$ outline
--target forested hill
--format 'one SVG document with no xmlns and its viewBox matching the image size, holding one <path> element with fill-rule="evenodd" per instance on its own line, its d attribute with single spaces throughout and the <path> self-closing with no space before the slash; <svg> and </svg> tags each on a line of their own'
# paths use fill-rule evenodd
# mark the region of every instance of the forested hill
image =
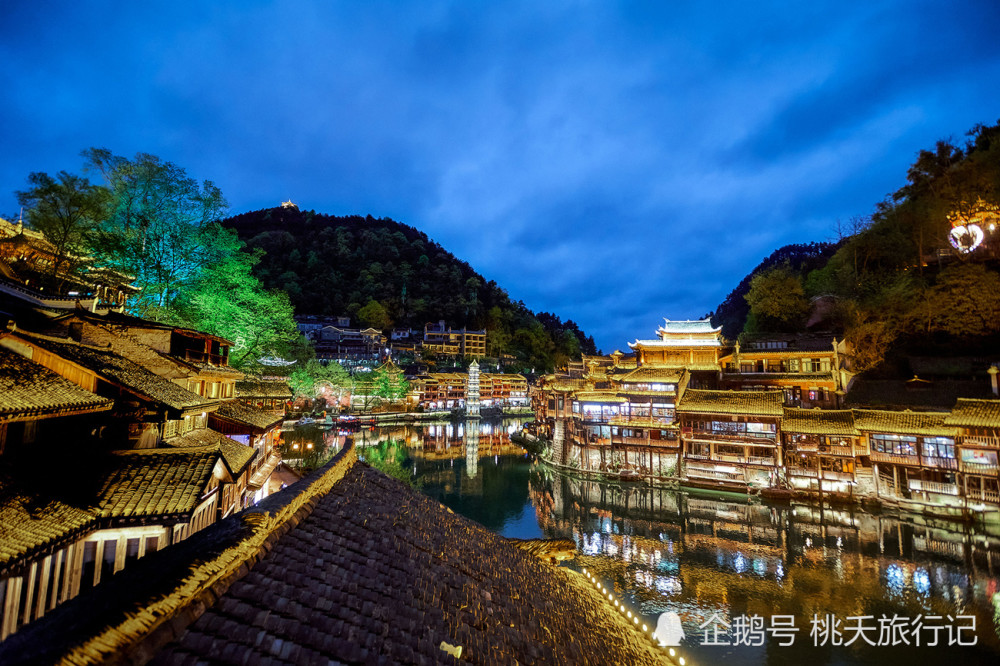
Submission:
<svg viewBox="0 0 1000 666">
<path fill-rule="evenodd" d="M 750 311 L 750 307 L 746 299 L 753 277 L 780 266 L 788 265 L 800 273 L 807 273 L 818 268 L 823 268 L 842 243 L 814 242 L 805 244 L 792 244 L 784 246 L 774 251 L 751 271 L 724 300 L 717 308 L 712 317 L 712 324 L 723 327 L 723 335 L 733 340 L 743 329 Z"/>
<path fill-rule="evenodd" d="M 236 230 L 249 249 L 261 249 L 264 253 L 255 273 L 266 287 L 285 290 L 298 314 L 350 315 L 353 323 L 384 329 L 392 327 L 422 328 L 425 323 L 443 320 L 454 328 L 487 329 L 489 355 L 511 354 L 527 369 L 544 370 L 563 364 L 581 353 L 596 353 L 593 338 L 585 335 L 576 324 L 548 313 L 533 314 L 523 303 L 513 301 L 495 281 L 487 281 L 467 263 L 455 257 L 416 228 L 385 218 L 325 215 L 293 208 L 272 208 L 237 215 L 221 222 Z"/>
</svg>

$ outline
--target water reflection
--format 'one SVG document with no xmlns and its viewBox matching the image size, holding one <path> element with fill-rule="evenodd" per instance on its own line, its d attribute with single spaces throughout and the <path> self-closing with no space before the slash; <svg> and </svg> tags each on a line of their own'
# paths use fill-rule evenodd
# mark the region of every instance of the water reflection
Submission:
<svg viewBox="0 0 1000 666">
<path fill-rule="evenodd" d="M 459 512 L 506 536 L 571 538 L 580 552 L 571 567 L 585 568 L 643 623 L 654 628 L 661 612 L 678 613 L 686 636 L 681 647 L 696 663 L 767 664 L 835 663 L 840 664 L 918 664 L 940 659 L 961 659 L 967 663 L 997 663 L 1000 653 L 1000 534 L 946 523 L 924 524 L 853 510 L 753 503 L 740 496 L 681 492 L 571 478 L 534 463 L 508 438 L 521 422 L 483 422 L 476 424 L 442 424 L 380 428 L 357 435 L 360 446 L 396 440 L 406 448 L 406 470 L 422 482 L 421 490 Z M 959 623 L 958 616 L 974 616 L 978 643 L 975 648 L 914 646 L 872 647 L 859 640 L 849 647 L 834 644 L 835 630 L 820 633 L 825 617 L 842 629 L 849 617 L 871 616 L 874 625 L 883 614 L 910 622 L 911 641 L 922 635 L 915 622 Z M 752 644 L 710 646 L 700 645 L 715 621 L 727 623 L 719 635 L 732 643 L 734 618 L 760 616 L 767 623 L 781 615 L 789 616 L 797 630 L 792 646 L 783 647 L 775 634 L 763 633 Z"/>
</svg>

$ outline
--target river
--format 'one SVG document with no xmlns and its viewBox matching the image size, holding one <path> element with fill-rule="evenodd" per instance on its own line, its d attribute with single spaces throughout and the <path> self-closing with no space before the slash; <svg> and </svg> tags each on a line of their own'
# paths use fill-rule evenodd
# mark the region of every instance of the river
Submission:
<svg viewBox="0 0 1000 666">
<path fill-rule="evenodd" d="M 443 424 L 381 428 L 355 434 L 359 454 L 458 512 L 503 535 L 520 538 L 571 538 L 577 545 L 577 558 L 563 565 L 589 572 L 621 605 L 652 630 L 662 613 L 676 613 L 684 634 L 677 649 L 694 664 L 920 664 L 959 660 L 966 664 L 1000 664 L 1000 529 L 948 524 L 927 525 L 915 520 L 850 509 L 769 503 L 717 492 L 681 491 L 573 478 L 534 461 L 508 439 L 521 422 L 513 420 L 501 422 L 482 421 L 478 426 Z M 328 434 L 313 440 L 321 458 L 337 449 L 344 439 Z"/>
</svg>

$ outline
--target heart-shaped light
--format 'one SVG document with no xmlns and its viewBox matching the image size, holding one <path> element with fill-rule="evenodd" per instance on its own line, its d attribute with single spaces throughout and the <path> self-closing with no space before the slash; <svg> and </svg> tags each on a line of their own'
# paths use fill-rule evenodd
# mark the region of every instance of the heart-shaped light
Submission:
<svg viewBox="0 0 1000 666">
<path fill-rule="evenodd" d="M 962 225 L 953 227 L 950 233 L 949 240 L 953 247 L 963 253 L 969 253 L 976 249 L 982 242 L 984 238 L 984 233 L 978 225 L 971 224 L 967 226 Z"/>
</svg>

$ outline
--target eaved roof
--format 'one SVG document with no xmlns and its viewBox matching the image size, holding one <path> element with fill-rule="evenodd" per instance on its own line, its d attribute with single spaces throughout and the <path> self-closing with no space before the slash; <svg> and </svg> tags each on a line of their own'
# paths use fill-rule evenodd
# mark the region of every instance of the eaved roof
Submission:
<svg viewBox="0 0 1000 666">
<path fill-rule="evenodd" d="M 194 510 L 200 502 L 220 454 L 218 445 L 192 448 L 161 448 L 115 452 L 116 463 L 112 471 L 104 479 L 99 494 L 99 516 L 107 518 L 123 518 L 180 514 L 187 514 Z"/>
<path fill-rule="evenodd" d="M 215 408 L 217 401 L 207 399 L 180 386 L 111 351 L 97 348 L 67 340 L 56 340 L 47 336 L 21 333 L 19 334 L 28 342 L 91 371 L 114 384 L 118 384 L 135 393 L 161 403 L 171 408 L 182 411 L 200 409 L 210 411 Z"/>
<path fill-rule="evenodd" d="M 793 434 L 831 435 L 838 436 L 860 436 L 859 432 L 855 425 L 854 416 L 851 410 L 832 410 L 784 408 L 781 430 L 786 433 Z"/>
<path fill-rule="evenodd" d="M 950 414 L 945 420 L 945 424 L 961 427 L 977 427 L 1000 428 L 1000 400 L 963 399 L 959 398 Z"/>
<path fill-rule="evenodd" d="M 0 479 L 0 569 L 26 555 L 49 546 L 88 528 L 95 519 L 93 512 L 86 507 L 78 507 L 57 499 L 40 497 L 24 489 L 15 488 L 9 479 Z"/>
<path fill-rule="evenodd" d="M 713 334 L 721 332 L 721 327 L 712 327 L 710 319 L 696 320 L 678 320 L 674 321 L 664 318 L 664 324 L 657 329 L 657 333 L 684 333 L 691 334 L 700 333 Z"/>
<path fill-rule="evenodd" d="M 265 431 L 284 420 L 282 415 L 263 411 L 259 409 L 245 405 L 237 401 L 233 400 L 221 404 L 213 414 L 214 417 L 222 419 L 260 431 Z"/>
<path fill-rule="evenodd" d="M 675 384 L 679 382 L 684 372 L 683 368 L 671 367 L 665 367 L 653 365 L 644 365 L 632 371 L 620 376 L 614 377 L 615 381 L 623 383 L 671 383 Z"/>
<path fill-rule="evenodd" d="M 678 412 L 714 414 L 731 414 L 755 416 L 768 416 L 779 417 L 783 415 L 783 407 L 784 395 L 782 391 L 736 391 L 687 389 L 679 401 L 676 408 Z"/>
<path fill-rule="evenodd" d="M 166 446 L 174 449 L 187 450 L 200 447 L 211 447 L 222 455 L 224 461 L 234 478 L 239 475 L 256 455 L 256 449 L 239 443 L 225 435 L 207 428 L 200 428 L 165 441 Z"/>
<path fill-rule="evenodd" d="M 552 566 L 516 542 L 491 533 L 476 522 L 457 515 L 434 500 L 358 462 L 351 445 L 318 472 L 240 514 L 210 526 L 178 544 L 148 555 L 82 597 L 69 601 L 0 643 L 0 660 L 5 664 L 134 662 L 193 663 L 223 660 L 229 663 L 384 663 L 457 664 L 445 648 L 461 648 L 461 661 L 476 664 L 671 664 L 672 660 L 577 572 Z"/>
<path fill-rule="evenodd" d="M 54 416 L 105 411 L 112 407 L 113 401 L 90 392 L 73 383 L 54 372 L 4 347 L 0 347 L 0 422 L 36 417 Z"/>
<path fill-rule="evenodd" d="M 600 403 L 623 403 L 628 402 L 628 398 L 617 395 L 615 391 L 582 391 L 575 394 L 574 399 L 581 402 Z"/>
<path fill-rule="evenodd" d="M 281 399 L 290 400 L 293 396 L 292 392 L 287 382 L 277 381 L 247 380 L 239 381 L 235 381 L 235 394 L 237 398 L 256 398 Z"/>
<path fill-rule="evenodd" d="M 854 417 L 856 427 L 862 431 L 880 433 L 955 437 L 957 427 L 946 424 L 949 414 L 945 412 L 920 412 L 853 409 Z"/>
</svg>

